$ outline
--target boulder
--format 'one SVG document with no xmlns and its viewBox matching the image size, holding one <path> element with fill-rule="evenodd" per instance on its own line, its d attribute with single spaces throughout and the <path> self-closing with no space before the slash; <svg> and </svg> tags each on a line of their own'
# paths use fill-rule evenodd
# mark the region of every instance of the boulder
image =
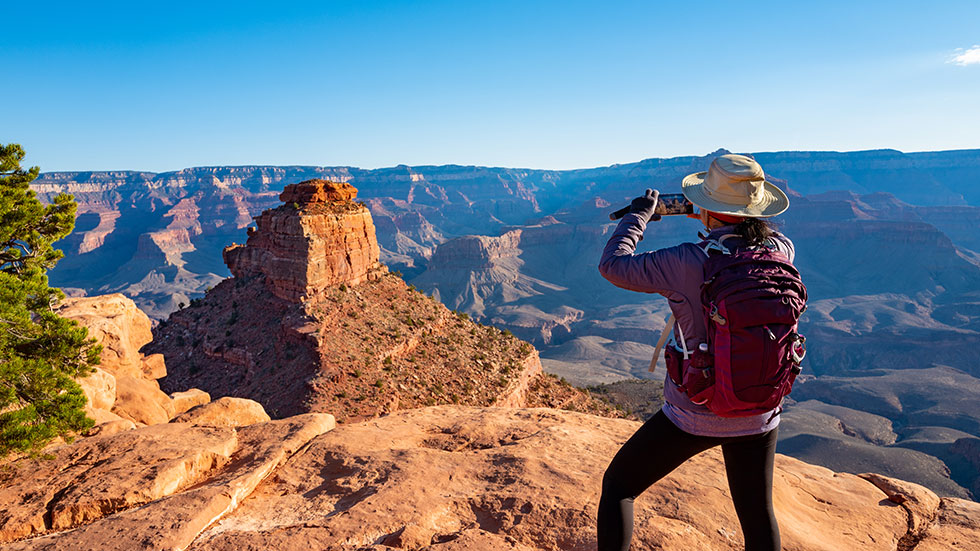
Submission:
<svg viewBox="0 0 980 551">
<path fill-rule="evenodd" d="M 124 375 L 116 377 L 117 391 L 117 397 L 112 412 L 123 418 L 148 425 L 166 423 L 174 416 L 175 412 L 173 403 L 169 396 L 161 391 L 156 381 Z"/>
<path fill-rule="evenodd" d="M 208 393 L 195 388 L 184 391 L 176 392 L 170 394 L 175 409 L 175 413 L 178 415 L 187 411 L 194 407 L 209 403 L 211 399 Z"/>
<path fill-rule="evenodd" d="M 95 426 L 92 430 L 102 424 L 122 420 L 124 418 L 109 410 L 98 408 L 93 408 L 90 406 L 86 406 L 84 410 L 87 417 L 92 418 L 95 422 Z M 145 425 L 145 423 L 141 423 L 141 425 Z"/>
<path fill-rule="evenodd" d="M 174 418 L 172 422 L 177 423 L 187 423 L 198 425 L 232 427 L 245 426 L 270 421 L 270 417 L 259 403 L 249 399 L 230 397 L 223 397 L 212 402 L 197 406 Z"/>
<path fill-rule="evenodd" d="M 114 376 L 103 369 L 95 368 L 93 372 L 84 377 L 77 378 L 76 382 L 80 385 L 88 400 L 88 404 L 93 408 L 107 410 L 111 410 L 116 399 L 116 381 Z"/>
<path fill-rule="evenodd" d="M 142 357 L 141 362 L 141 368 L 144 378 L 151 379 L 160 379 L 166 376 L 167 372 L 164 360 L 164 356 L 161 354 L 151 354 Z"/>
<path fill-rule="evenodd" d="M 58 305 L 56 310 L 59 315 L 74 320 L 88 329 L 89 336 L 95 338 L 103 347 L 100 368 L 111 373 L 141 377 L 143 372 L 140 348 L 152 340 L 151 323 L 148 317 L 131 300 L 120 293 L 87 297 L 71 297 L 64 300 Z"/>
</svg>

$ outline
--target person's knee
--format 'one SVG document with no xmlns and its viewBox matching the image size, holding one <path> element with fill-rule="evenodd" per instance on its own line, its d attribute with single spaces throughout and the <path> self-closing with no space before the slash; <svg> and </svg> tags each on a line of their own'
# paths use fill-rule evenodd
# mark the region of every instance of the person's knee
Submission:
<svg viewBox="0 0 980 551">
<path fill-rule="evenodd" d="M 602 495 L 604 498 L 621 499 L 631 497 L 628 486 L 615 469 L 607 468 L 603 475 L 602 482 Z"/>
</svg>

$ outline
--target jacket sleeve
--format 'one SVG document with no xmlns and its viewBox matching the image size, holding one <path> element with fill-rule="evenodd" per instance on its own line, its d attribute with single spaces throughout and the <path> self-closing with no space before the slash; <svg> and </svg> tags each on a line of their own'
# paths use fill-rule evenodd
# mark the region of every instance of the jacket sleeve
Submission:
<svg viewBox="0 0 980 551">
<path fill-rule="evenodd" d="M 646 225 L 640 217 L 634 214 L 627 214 L 620 222 L 605 246 L 598 268 L 603 277 L 618 287 L 634 291 L 669 295 L 678 290 L 682 279 L 691 272 L 690 267 L 684 260 L 683 245 L 645 253 L 635 254 L 636 245 L 642 238 Z"/>
</svg>

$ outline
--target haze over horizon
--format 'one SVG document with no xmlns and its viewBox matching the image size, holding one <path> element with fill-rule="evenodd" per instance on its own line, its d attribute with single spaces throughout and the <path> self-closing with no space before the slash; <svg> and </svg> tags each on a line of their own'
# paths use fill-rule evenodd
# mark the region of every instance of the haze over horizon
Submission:
<svg viewBox="0 0 980 551">
<path fill-rule="evenodd" d="M 723 147 L 718 147 L 711 151 L 671 156 L 649 156 L 639 159 L 616 161 L 601 165 L 561 168 L 456 163 L 428 164 L 416 164 L 400 163 L 384 166 L 370 167 L 347 165 L 297 164 L 270 164 L 248 163 L 229 165 L 209 164 L 183 167 L 162 171 L 154 171 L 138 169 L 70 170 L 41 170 L 41 174 L 72 173 L 144 172 L 148 173 L 163 174 L 188 170 L 215 168 L 239 168 L 266 167 L 275 168 L 298 167 L 327 168 L 348 168 L 362 170 L 384 170 L 407 166 L 411 168 L 432 167 L 470 166 L 479 168 L 513 170 L 551 171 L 560 172 L 605 168 L 638 163 L 653 159 L 666 159 L 710 157 L 712 153 L 720 151 L 730 151 L 734 153 L 756 155 L 799 152 L 804 153 L 820 153 L 839 154 L 870 153 L 884 151 L 896 151 L 901 154 L 943 153 L 980 151 L 980 148 L 965 148 L 944 150 L 902 151 L 891 148 L 879 148 L 844 151 L 838 150 L 814 150 L 748 151 L 733 150 Z"/>
<path fill-rule="evenodd" d="M 666 7 L 637 1 L 611 5 L 588 2 L 491 3 L 334 2 L 275 4 L 251 2 L 138 6 L 114 1 L 88 7 L 65 2 L 9 5 L 0 53 L 14 79 L 0 94 L 8 108 L 0 140 L 24 145 L 28 163 L 46 171 L 141 170 L 163 172 L 194 166 L 295 165 L 377 167 L 450 164 L 555 169 L 594 167 L 658 157 L 703 155 L 722 147 L 735 151 L 898 149 L 907 152 L 978 148 L 980 110 L 974 109 L 980 88 L 980 38 L 976 26 L 980 5 L 962 0 L 923 8 L 911 2 L 825 3 L 818 7 L 759 2 L 733 10 L 720 1 Z"/>
</svg>

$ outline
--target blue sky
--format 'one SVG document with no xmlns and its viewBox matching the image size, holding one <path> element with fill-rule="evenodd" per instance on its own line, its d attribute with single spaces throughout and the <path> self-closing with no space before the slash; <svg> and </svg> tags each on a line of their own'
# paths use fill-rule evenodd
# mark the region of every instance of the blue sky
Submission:
<svg viewBox="0 0 980 551">
<path fill-rule="evenodd" d="M 980 148 L 980 2 L 740 2 L 435 2 L 200 2 L 206 6 L 177 2 L 34 2 L 6 3 L 0 53 L 5 76 L 1 91 L 0 142 L 20 142 L 43 171 L 125 169 L 163 171 L 203 165 L 278 164 L 347 165 L 370 168 L 400 164 L 468 164 L 559 169 L 597 166 L 646 158 L 704 154 L 721 147 L 736 151 L 897 149 L 910 151 Z"/>
</svg>

